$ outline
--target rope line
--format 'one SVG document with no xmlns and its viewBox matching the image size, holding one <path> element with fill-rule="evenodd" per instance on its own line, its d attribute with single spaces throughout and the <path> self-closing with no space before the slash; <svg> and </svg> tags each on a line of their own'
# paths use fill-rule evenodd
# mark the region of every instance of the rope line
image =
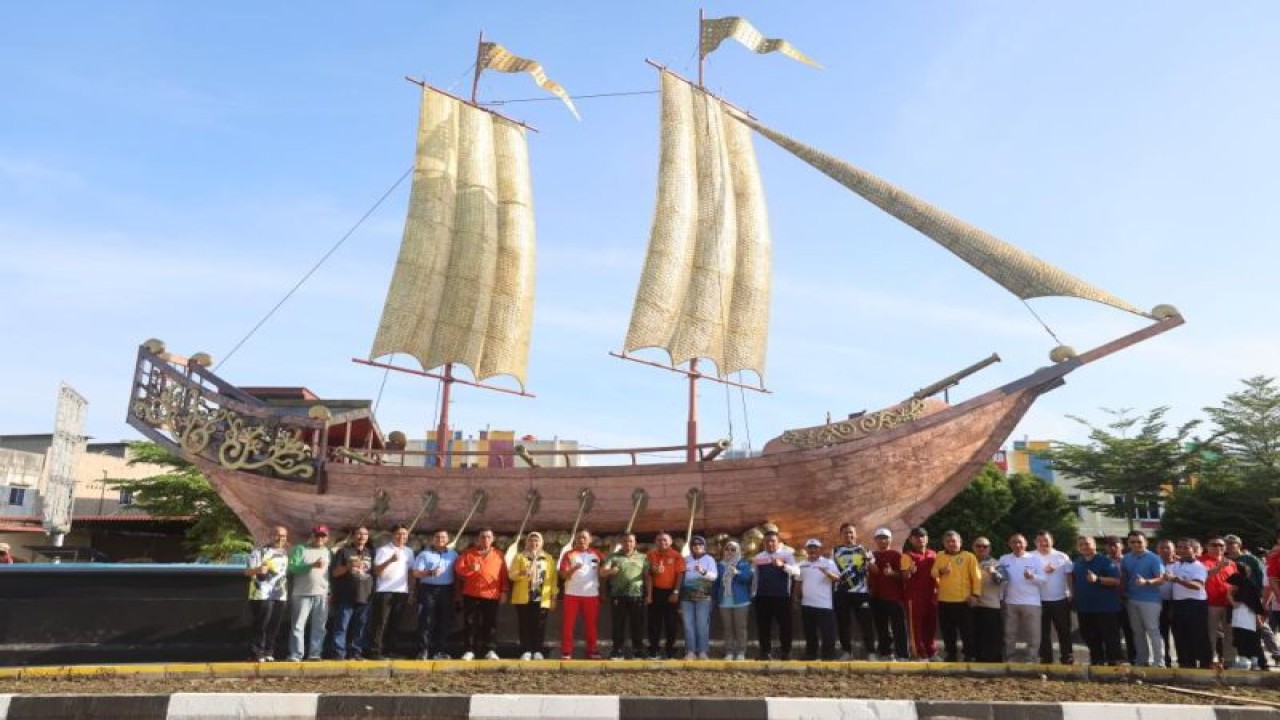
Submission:
<svg viewBox="0 0 1280 720">
<path fill-rule="evenodd" d="M 1043 328 L 1053 339 L 1058 345 L 1064 345 L 1062 342 L 1049 326 L 1035 311 L 1024 298 L 1020 301 Z"/>
<path fill-rule="evenodd" d="M 568 96 L 574 100 L 614 97 L 648 95 L 659 94 L 658 90 L 650 91 L 628 91 L 575 95 Z M 548 101 L 561 102 L 559 96 L 549 96 L 547 97 L 536 97 L 481 101 L 477 104 L 497 106 L 508 104 L 532 102 L 544 102 Z"/>
<path fill-rule="evenodd" d="M 264 316 L 213 368 L 215 372 L 233 356 L 301 287 L 356 231 L 399 186 L 415 169 L 411 165 L 383 194 L 335 244 L 330 248 Z"/>
</svg>

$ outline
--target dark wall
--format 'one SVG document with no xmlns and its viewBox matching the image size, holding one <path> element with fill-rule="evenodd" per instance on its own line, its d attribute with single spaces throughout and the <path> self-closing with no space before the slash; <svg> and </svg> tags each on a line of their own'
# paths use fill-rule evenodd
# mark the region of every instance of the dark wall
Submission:
<svg viewBox="0 0 1280 720">
<path fill-rule="evenodd" d="M 24 564 L 0 567 L 0 665 L 94 662 L 129 662 L 203 660 L 235 660 L 247 657 L 245 638 L 248 632 L 247 583 L 239 567 L 184 565 L 65 564 Z"/>
</svg>

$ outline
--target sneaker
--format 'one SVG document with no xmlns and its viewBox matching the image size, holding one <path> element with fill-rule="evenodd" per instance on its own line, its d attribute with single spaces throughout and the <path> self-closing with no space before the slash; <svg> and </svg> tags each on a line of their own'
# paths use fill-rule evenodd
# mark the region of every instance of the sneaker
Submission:
<svg viewBox="0 0 1280 720">
<path fill-rule="evenodd" d="M 532 661 L 532 653 L 528 652 L 524 652 L 520 657 L 520 661 Z"/>
<path fill-rule="evenodd" d="M 851 661 L 854 659 L 851 653 L 847 652 L 843 652 L 837 659 L 837 661 L 844 662 Z"/>
<path fill-rule="evenodd" d="M 309 656 L 304 659 L 308 662 L 315 662 L 320 661 L 323 659 L 321 657 L 317 656 Z"/>
<path fill-rule="evenodd" d="M 707 652 L 702 652 L 697 654 L 697 659 L 704 661 L 709 660 L 709 656 Z"/>
<path fill-rule="evenodd" d="M 430 653 L 427 651 L 422 651 L 417 657 L 418 660 L 423 661 L 427 661 L 431 659 Z"/>
<path fill-rule="evenodd" d="M 877 662 L 881 660 L 876 653 L 868 653 L 867 660 L 870 662 Z"/>
<path fill-rule="evenodd" d="M 266 655 L 264 659 L 265 662 L 275 662 L 276 660 L 273 656 L 269 655 Z"/>
<path fill-rule="evenodd" d="M 697 659 L 697 655 L 692 652 L 688 652 L 684 657 L 684 661 L 693 661 Z"/>
<path fill-rule="evenodd" d="M 497 653 L 491 650 L 487 652 L 484 659 L 492 661 L 500 659 Z"/>
<path fill-rule="evenodd" d="M 567 653 L 562 653 L 559 659 L 562 661 L 568 661 L 573 660 L 573 656 L 571 653 L 565 654 Z"/>
<path fill-rule="evenodd" d="M 597 661 L 604 660 L 604 657 L 598 652 L 592 652 L 589 654 L 587 659 Z"/>
<path fill-rule="evenodd" d="M 621 650 L 616 650 L 611 653 L 609 660 L 614 661 L 620 661 L 625 659 L 625 655 Z"/>
<path fill-rule="evenodd" d="M 434 657 L 435 660 L 451 660 L 451 656 L 449 654 L 442 652 L 437 652 Z"/>
<path fill-rule="evenodd" d="M 462 655 L 461 659 L 464 661 L 473 661 L 475 658 L 475 654 L 471 651 L 467 651 Z"/>
<path fill-rule="evenodd" d="M 252 662 L 263 663 L 267 662 L 267 659 L 264 655 L 263 657 L 255 657 L 251 659 Z"/>
<path fill-rule="evenodd" d="M 540 652 L 535 652 L 531 658 L 536 661 L 540 661 L 544 660 L 544 655 Z"/>
</svg>

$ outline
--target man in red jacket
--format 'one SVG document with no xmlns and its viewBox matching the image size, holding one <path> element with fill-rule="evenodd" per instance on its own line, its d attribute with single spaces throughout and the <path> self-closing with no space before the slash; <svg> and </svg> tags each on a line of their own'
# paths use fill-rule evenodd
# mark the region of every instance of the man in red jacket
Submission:
<svg viewBox="0 0 1280 720">
<path fill-rule="evenodd" d="M 509 590 L 509 581 L 504 554 L 493 547 L 494 534 L 491 529 L 483 528 L 476 532 L 473 543 L 455 562 L 455 573 L 461 588 L 465 652 L 461 659 L 470 661 L 482 654 L 486 660 L 499 660 L 495 648 L 495 633 L 499 605 L 506 601 Z"/>
<path fill-rule="evenodd" d="M 1204 586 L 1208 599 L 1208 638 L 1210 655 L 1215 656 L 1220 636 L 1221 642 L 1220 668 L 1231 668 L 1236 658 L 1236 654 L 1232 634 L 1232 610 L 1233 604 L 1229 591 L 1228 579 L 1239 571 L 1235 563 L 1225 555 L 1226 542 L 1220 537 L 1213 537 L 1207 541 L 1204 554 L 1198 559 L 1207 569 L 1208 578 Z"/>
<path fill-rule="evenodd" d="M 938 608 L 937 603 L 937 582 L 931 572 L 937 553 L 927 547 L 928 535 L 926 528 L 918 527 L 911 530 L 904 553 L 903 570 L 904 581 L 903 585 L 913 656 L 920 660 L 939 660 L 936 644 Z"/>
<path fill-rule="evenodd" d="M 902 554 L 892 548 L 892 535 L 889 529 L 883 527 L 876 530 L 874 536 L 875 549 L 872 553 L 872 560 L 868 568 L 868 581 L 874 624 L 877 636 L 877 656 L 868 659 L 886 661 L 895 659 L 906 660 L 909 656 L 903 606 L 902 581 Z"/>
</svg>

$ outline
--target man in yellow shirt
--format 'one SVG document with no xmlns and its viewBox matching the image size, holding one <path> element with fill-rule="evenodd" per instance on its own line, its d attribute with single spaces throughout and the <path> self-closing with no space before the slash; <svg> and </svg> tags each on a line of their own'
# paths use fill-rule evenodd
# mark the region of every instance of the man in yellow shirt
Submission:
<svg viewBox="0 0 1280 720">
<path fill-rule="evenodd" d="M 974 662 L 975 645 L 972 636 L 972 618 L 971 607 L 982 594 L 982 578 L 977 558 L 971 552 L 962 549 L 962 539 L 958 532 L 951 530 L 942 535 L 944 552 L 938 555 L 930 571 L 938 584 L 938 596 L 939 618 L 947 662 L 958 662 L 957 634 L 963 646 L 965 661 Z"/>
</svg>

